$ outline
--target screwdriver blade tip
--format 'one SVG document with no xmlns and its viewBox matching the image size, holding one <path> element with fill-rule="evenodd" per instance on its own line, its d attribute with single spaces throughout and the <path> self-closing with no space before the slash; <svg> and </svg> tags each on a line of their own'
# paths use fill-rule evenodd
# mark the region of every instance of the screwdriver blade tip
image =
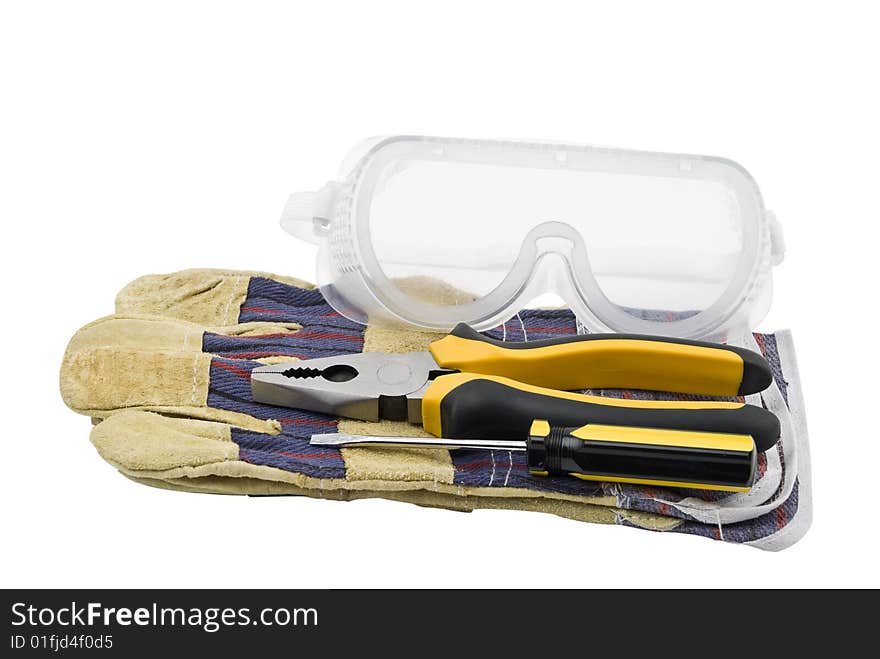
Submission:
<svg viewBox="0 0 880 659">
<path fill-rule="evenodd" d="M 332 446 L 344 444 L 348 441 L 348 435 L 341 433 L 335 433 L 331 434 L 313 434 L 310 439 L 310 444 L 315 445 Z"/>
</svg>

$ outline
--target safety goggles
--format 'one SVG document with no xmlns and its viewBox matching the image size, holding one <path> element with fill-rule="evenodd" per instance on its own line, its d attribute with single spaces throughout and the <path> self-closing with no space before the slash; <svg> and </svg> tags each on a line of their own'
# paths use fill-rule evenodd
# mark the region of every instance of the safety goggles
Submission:
<svg viewBox="0 0 880 659">
<path fill-rule="evenodd" d="M 780 226 L 764 206 L 757 184 L 740 165 L 722 158 L 555 144 L 396 136 L 369 140 L 349 156 L 338 179 L 317 192 L 292 194 L 282 216 L 282 226 L 293 235 L 320 245 L 317 283 L 333 308 L 357 322 L 401 322 L 433 329 L 448 329 L 463 321 L 481 330 L 499 325 L 541 295 L 555 293 L 588 330 L 654 334 L 692 338 L 722 338 L 732 329 L 752 328 L 765 316 L 771 297 L 771 266 L 780 263 L 784 251 Z"/>
</svg>

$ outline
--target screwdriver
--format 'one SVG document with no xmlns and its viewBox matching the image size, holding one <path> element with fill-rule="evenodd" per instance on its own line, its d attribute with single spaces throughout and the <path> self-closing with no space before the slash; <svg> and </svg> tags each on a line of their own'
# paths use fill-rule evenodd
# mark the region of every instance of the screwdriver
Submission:
<svg viewBox="0 0 880 659">
<path fill-rule="evenodd" d="M 339 433 L 311 435 L 311 445 L 343 447 L 396 447 L 525 451 L 529 472 L 535 476 L 568 475 L 585 480 L 740 492 L 749 491 L 754 480 L 757 451 L 752 437 L 748 435 L 591 424 L 575 427 L 551 426 L 547 420 L 536 419 L 532 422 L 526 440 L 470 439 L 455 439 L 432 437 L 380 437 Z"/>
</svg>

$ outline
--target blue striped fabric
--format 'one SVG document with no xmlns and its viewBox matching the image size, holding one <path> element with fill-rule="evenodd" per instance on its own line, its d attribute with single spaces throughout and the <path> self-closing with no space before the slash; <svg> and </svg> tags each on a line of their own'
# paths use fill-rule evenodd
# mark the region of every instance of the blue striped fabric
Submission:
<svg viewBox="0 0 880 659">
<path fill-rule="evenodd" d="M 337 421 L 324 415 L 261 404 L 252 401 L 250 387 L 250 370 L 260 365 L 256 362 L 213 358 L 211 366 L 208 405 L 215 408 L 247 414 L 260 419 L 276 419 L 282 424 L 282 432 L 278 436 L 232 428 L 232 439 L 239 447 L 240 459 L 253 464 L 270 466 L 319 478 L 345 478 L 345 467 L 339 449 L 310 446 L 309 439 L 312 434 L 320 432 L 335 432 Z"/>
<path fill-rule="evenodd" d="M 257 336 L 227 336 L 205 332 L 202 349 L 213 354 L 208 402 L 211 407 L 248 414 L 257 418 L 280 420 L 283 430 L 278 436 L 233 429 L 232 438 L 240 448 L 241 460 L 320 478 L 345 478 L 345 466 L 338 449 L 310 446 L 309 439 L 313 433 L 335 432 L 338 420 L 324 415 L 255 403 L 251 400 L 249 374 L 260 363 L 252 360 L 267 356 L 282 355 L 304 359 L 362 352 L 364 327 L 341 316 L 330 307 L 317 290 L 307 290 L 263 278 L 251 278 L 247 297 L 240 309 L 238 322 L 269 321 L 300 324 L 302 330 Z M 714 491 L 660 489 L 616 484 L 612 486 L 562 477 L 535 477 L 528 474 L 524 454 L 505 451 L 452 451 L 455 484 L 479 487 L 509 487 L 583 496 L 615 494 L 623 508 L 677 517 L 683 521 L 674 531 L 737 542 L 753 541 L 776 532 L 793 518 L 798 506 L 797 483 L 790 497 L 771 513 L 750 521 L 720 527 L 701 523 L 669 505 L 657 502 L 658 495 L 671 502 L 695 496 L 714 501 L 730 495 Z M 508 341 L 537 340 L 577 334 L 577 325 L 572 312 L 564 310 L 524 310 L 502 325 L 485 333 L 488 337 Z M 754 335 L 772 369 L 774 377 L 787 401 L 787 388 L 774 335 Z M 622 390 L 601 390 L 588 393 L 637 399 L 699 400 L 704 398 L 677 394 Z M 758 461 L 758 478 L 762 477 L 767 465 L 763 454 Z M 622 519 L 620 524 L 633 525 Z"/>
<path fill-rule="evenodd" d="M 691 534 L 729 542 L 741 543 L 755 541 L 771 535 L 783 529 L 794 517 L 798 508 L 798 484 L 796 481 L 790 495 L 781 505 L 769 513 L 747 521 L 721 525 L 709 525 L 692 520 L 686 521 L 673 530 L 677 532 Z M 635 526 L 623 519 L 620 523 L 624 525 Z"/>
<path fill-rule="evenodd" d="M 282 431 L 280 435 L 270 435 L 233 428 L 232 439 L 239 447 L 241 459 L 252 464 L 269 466 L 318 478 L 345 478 L 345 467 L 339 449 L 310 446 L 309 440 L 312 434 L 336 431 L 337 419 L 315 413 L 255 403 L 251 398 L 250 371 L 261 364 L 253 360 L 262 357 L 281 355 L 303 359 L 361 352 L 363 348 L 363 327 L 342 317 L 327 304 L 319 292 L 286 285 L 266 278 L 252 278 L 249 284 L 248 295 L 240 310 L 238 322 L 269 321 L 280 323 L 296 323 L 302 326 L 302 330 L 257 336 L 229 336 L 207 333 L 203 337 L 203 350 L 215 355 L 211 365 L 208 405 L 216 408 L 247 414 L 260 419 L 276 419 L 281 423 Z"/>
</svg>

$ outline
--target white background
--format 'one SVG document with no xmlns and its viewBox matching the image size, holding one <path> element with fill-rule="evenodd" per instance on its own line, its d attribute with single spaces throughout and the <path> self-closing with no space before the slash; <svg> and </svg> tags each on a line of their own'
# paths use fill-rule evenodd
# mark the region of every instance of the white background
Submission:
<svg viewBox="0 0 880 659">
<path fill-rule="evenodd" d="M 423 586 L 879 586 L 876 563 L 878 474 L 876 296 L 878 200 L 878 21 L 869 3 L 495 2 L 152 2 L 7 2 L 0 11 L 0 214 L 2 222 L 3 352 L 0 586 L 260 586 L 264 587 Z M 793 328 L 803 380 L 812 445 L 815 522 L 803 541 L 778 555 L 693 537 L 584 524 L 540 514 L 482 511 L 468 515 L 379 501 L 337 503 L 299 498 L 256 499 L 172 493 L 132 484 L 103 462 L 88 441 L 89 420 L 65 409 L 58 392 L 58 369 L 66 342 L 79 326 L 111 311 L 115 292 L 138 275 L 196 267 L 256 269 L 314 279 L 313 253 L 280 230 L 276 221 L 288 192 L 318 187 L 334 175 L 347 149 L 364 137 L 386 133 L 548 139 L 727 156 L 747 166 L 785 227 L 788 254 L 775 276 L 775 305 L 760 329 Z"/>
</svg>

